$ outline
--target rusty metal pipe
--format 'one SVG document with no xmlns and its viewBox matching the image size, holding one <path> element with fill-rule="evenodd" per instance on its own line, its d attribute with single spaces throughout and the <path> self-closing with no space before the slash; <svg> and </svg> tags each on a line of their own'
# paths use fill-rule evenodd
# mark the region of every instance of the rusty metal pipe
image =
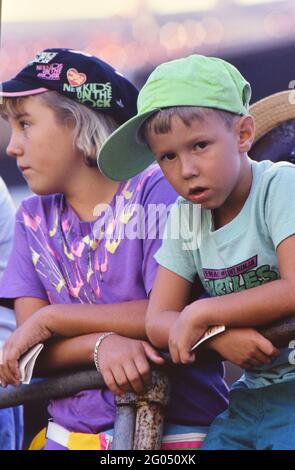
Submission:
<svg viewBox="0 0 295 470">
<path fill-rule="evenodd" d="M 147 392 L 144 394 L 137 396 L 137 405 L 136 424 L 133 450 L 160 450 L 162 437 L 164 421 L 164 411 L 169 401 L 170 395 L 170 386 L 167 374 L 162 370 L 152 370 L 152 383 Z"/>
<path fill-rule="evenodd" d="M 273 323 L 269 325 L 258 328 L 259 332 L 273 343 L 276 347 L 281 348 L 289 345 L 290 341 L 295 339 L 295 317 L 292 316 L 283 320 L 278 321 Z"/>
<path fill-rule="evenodd" d="M 133 445 L 135 428 L 136 416 L 136 405 L 138 398 L 134 393 L 126 393 L 122 396 L 115 396 L 116 406 L 116 417 L 114 427 L 114 436 L 112 446 L 112 450 L 133 450 Z"/>
<path fill-rule="evenodd" d="M 0 390 L 0 409 L 8 407 L 17 406 L 34 400 L 43 399 L 52 399 L 61 398 L 66 396 L 70 396 L 83 390 L 101 388 L 104 384 L 102 376 L 95 370 L 87 370 L 73 373 L 56 376 L 40 380 L 37 382 L 15 388 L 9 388 Z"/>
</svg>

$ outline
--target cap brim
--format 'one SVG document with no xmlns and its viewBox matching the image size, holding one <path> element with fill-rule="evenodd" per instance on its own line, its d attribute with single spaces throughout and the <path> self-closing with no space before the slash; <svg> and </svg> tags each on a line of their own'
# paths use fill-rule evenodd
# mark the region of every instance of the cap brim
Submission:
<svg viewBox="0 0 295 470">
<path fill-rule="evenodd" d="M 295 118 L 295 90 L 288 90 L 282 92 L 276 93 L 265 98 L 251 105 L 249 110 L 255 121 L 255 138 L 253 143 L 255 143 L 270 131 L 282 123 Z"/>
<path fill-rule="evenodd" d="M 158 110 L 155 110 L 133 118 L 124 124 L 110 136 L 101 149 L 98 159 L 98 165 L 101 171 L 109 178 L 118 181 L 130 178 L 141 172 L 155 160 L 147 145 L 139 143 L 136 138 L 138 130 L 143 123 L 150 115 L 154 114 Z M 274 128 L 284 122 L 295 118 L 295 90 L 288 90 L 274 94 L 255 103 L 250 106 L 250 114 L 255 118 L 255 134 L 254 143 L 255 143 Z M 120 152 L 120 158 L 117 157 Z"/>
<path fill-rule="evenodd" d="M 13 79 L 8 81 L 0 83 L 0 97 L 15 98 L 24 96 L 28 96 L 43 93 L 49 90 L 43 87 L 36 87 L 36 85 L 31 85 L 25 82 L 15 79 Z"/>
<path fill-rule="evenodd" d="M 118 128 L 105 142 L 101 149 L 97 160 L 99 169 L 104 175 L 113 180 L 119 181 L 131 178 L 142 171 L 154 161 L 153 155 L 146 144 L 140 143 L 137 137 L 138 131 L 140 127 L 146 119 L 158 110 L 154 110 L 143 114 L 135 116 Z"/>
</svg>

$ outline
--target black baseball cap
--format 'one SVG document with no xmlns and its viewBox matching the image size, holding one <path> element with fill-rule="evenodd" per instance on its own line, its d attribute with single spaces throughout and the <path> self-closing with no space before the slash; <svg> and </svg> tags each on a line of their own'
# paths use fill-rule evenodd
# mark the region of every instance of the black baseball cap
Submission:
<svg viewBox="0 0 295 470">
<path fill-rule="evenodd" d="M 7 97 L 12 98 L 28 96 L 42 93 L 50 90 L 55 91 L 86 106 L 94 111 L 110 114 L 120 125 L 136 114 L 137 110 L 137 101 L 138 91 L 132 83 L 108 64 L 96 57 L 89 54 L 71 49 L 59 48 L 50 48 L 38 53 L 32 61 L 11 80 L 0 83 L 0 97 Z"/>
</svg>

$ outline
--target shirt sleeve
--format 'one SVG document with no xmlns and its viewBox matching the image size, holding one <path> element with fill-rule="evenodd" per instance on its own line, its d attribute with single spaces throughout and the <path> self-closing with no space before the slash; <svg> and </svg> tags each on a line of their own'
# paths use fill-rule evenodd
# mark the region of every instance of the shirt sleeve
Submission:
<svg viewBox="0 0 295 470">
<path fill-rule="evenodd" d="M 290 236 L 295 234 L 295 166 L 281 163 L 274 169 L 277 171 L 272 171 L 265 192 L 265 219 L 268 231 L 276 249 L 280 243 Z"/>
<path fill-rule="evenodd" d="M 142 273 L 145 289 L 148 296 L 153 285 L 158 266 L 154 256 L 161 244 L 164 233 L 166 221 L 171 208 L 175 201 L 177 195 L 171 186 L 160 171 L 156 171 L 154 175 L 150 177 L 146 185 L 142 201 L 144 212 L 144 220 L 145 232 L 143 240 L 143 252 Z"/>
<path fill-rule="evenodd" d="M 198 248 L 198 232 L 201 228 L 201 213 L 198 207 L 185 202 L 181 197 L 175 203 L 172 209 L 167 222 L 163 241 L 162 245 L 155 255 L 158 264 L 177 274 L 190 282 L 194 281 L 197 272 L 193 254 L 193 251 Z"/>
<path fill-rule="evenodd" d="M 15 226 L 12 251 L 6 268 L 4 272 L 3 277 L 0 283 L 0 299 L 14 299 L 20 297 L 36 297 L 48 300 L 47 294 L 37 273 L 34 266 L 27 231 L 23 219 L 24 206 L 22 204 L 16 215 Z"/>
</svg>

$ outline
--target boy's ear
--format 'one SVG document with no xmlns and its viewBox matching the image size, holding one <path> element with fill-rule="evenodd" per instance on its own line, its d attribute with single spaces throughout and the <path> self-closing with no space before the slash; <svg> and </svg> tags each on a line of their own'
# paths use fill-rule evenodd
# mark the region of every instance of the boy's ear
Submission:
<svg viewBox="0 0 295 470">
<path fill-rule="evenodd" d="M 238 143 L 240 152 L 243 153 L 248 153 L 251 148 L 254 140 L 255 134 L 255 126 L 253 117 L 250 115 L 245 115 L 247 116 L 242 116 L 238 121 L 236 125 L 237 125 L 237 133 L 239 141 Z"/>
</svg>

